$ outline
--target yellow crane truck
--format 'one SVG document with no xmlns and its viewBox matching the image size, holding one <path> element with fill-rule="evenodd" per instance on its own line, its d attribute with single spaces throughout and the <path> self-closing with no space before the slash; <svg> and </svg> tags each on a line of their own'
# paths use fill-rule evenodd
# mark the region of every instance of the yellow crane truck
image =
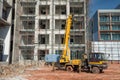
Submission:
<svg viewBox="0 0 120 80">
<path fill-rule="evenodd" d="M 105 60 L 105 56 L 104 53 L 93 53 L 85 54 L 81 54 L 78 52 L 74 52 L 74 53 L 70 50 L 69 46 L 70 32 L 71 27 L 73 19 L 73 16 L 71 15 L 69 15 L 66 21 L 66 25 L 64 39 L 64 48 L 62 52 L 62 55 L 54 54 L 49 54 L 45 56 L 45 60 L 47 63 L 51 63 L 53 62 L 55 63 L 55 67 L 57 67 L 61 69 L 64 69 L 71 72 L 74 71 L 80 72 L 83 71 L 91 72 L 95 73 L 99 73 L 103 71 L 103 69 L 106 69 L 107 68 L 107 64 Z M 73 57 L 72 55 L 74 55 L 72 54 L 77 55 Z"/>
</svg>

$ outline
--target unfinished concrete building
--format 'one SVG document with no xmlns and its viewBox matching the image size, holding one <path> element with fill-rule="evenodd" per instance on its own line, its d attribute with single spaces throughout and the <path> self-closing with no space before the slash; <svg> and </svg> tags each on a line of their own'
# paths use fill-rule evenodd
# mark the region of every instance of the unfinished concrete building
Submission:
<svg viewBox="0 0 120 80">
<path fill-rule="evenodd" d="M 15 20 L 15 29 L 14 27 L 15 32 L 13 52 L 13 62 L 28 60 L 36 60 L 34 61 L 44 60 L 45 55 L 48 54 L 61 54 L 62 51 L 64 47 L 63 48 L 63 44 L 65 29 L 66 20 L 69 14 L 74 14 L 74 16 L 77 20 L 75 23 L 74 21 L 71 30 L 70 39 L 70 43 L 69 45 L 71 50 L 76 51 L 80 51 L 78 52 L 82 53 L 85 51 L 86 51 L 86 17 L 87 4 L 87 0 L 17 0 L 16 3 L 16 10 L 15 15 L 16 13 Z"/>
</svg>

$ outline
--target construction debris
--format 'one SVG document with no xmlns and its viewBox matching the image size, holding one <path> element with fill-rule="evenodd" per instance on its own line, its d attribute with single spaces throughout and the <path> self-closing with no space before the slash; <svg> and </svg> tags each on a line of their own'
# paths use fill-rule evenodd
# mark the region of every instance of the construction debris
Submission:
<svg viewBox="0 0 120 80">
<path fill-rule="evenodd" d="M 27 71 L 27 68 L 31 68 L 31 67 L 35 68 L 33 67 L 37 65 L 25 65 L 15 64 L 11 64 L 9 65 L 0 65 L 0 80 L 1 80 L 1 78 L 12 76 L 16 76 L 24 72 L 25 68 Z M 12 80 L 14 80 L 13 78 Z M 22 80 L 21 78 L 20 80 Z M 4 80 L 4 79 L 3 78 L 3 80 Z"/>
<path fill-rule="evenodd" d="M 15 75 L 23 72 L 25 68 L 25 66 L 17 64 L 13 64 L 9 65 L 0 65 L 0 77 L 6 77 L 14 74 Z"/>
</svg>

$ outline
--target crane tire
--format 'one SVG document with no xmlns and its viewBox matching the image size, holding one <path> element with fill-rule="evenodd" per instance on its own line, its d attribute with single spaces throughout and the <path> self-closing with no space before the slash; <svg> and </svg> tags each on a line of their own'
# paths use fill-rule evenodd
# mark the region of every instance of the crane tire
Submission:
<svg viewBox="0 0 120 80">
<path fill-rule="evenodd" d="M 68 72 L 72 72 L 73 71 L 73 67 L 71 66 L 67 66 L 66 69 Z"/>
<path fill-rule="evenodd" d="M 97 67 L 93 67 L 92 69 L 92 73 L 98 73 L 96 74 L 100 73 L 100 69 Z"/>
</svg>

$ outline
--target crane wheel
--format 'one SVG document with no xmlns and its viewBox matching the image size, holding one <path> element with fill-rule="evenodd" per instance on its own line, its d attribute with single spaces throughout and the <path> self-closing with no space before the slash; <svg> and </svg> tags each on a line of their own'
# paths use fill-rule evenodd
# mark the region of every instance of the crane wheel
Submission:
<svg viewBox="0 0 120 80">
<path fill-rule="evenodd" d="M 92 73 L 100 73 L 100 69 L 97 67 L 93 67 L 92 69 Z"/>
<path fill-rule="evenodd" d="M 73 67 L 71 66 L 67 66 L 66 69 L 68 72 L 72 72 L 73 71 Z"/>
</svg>

